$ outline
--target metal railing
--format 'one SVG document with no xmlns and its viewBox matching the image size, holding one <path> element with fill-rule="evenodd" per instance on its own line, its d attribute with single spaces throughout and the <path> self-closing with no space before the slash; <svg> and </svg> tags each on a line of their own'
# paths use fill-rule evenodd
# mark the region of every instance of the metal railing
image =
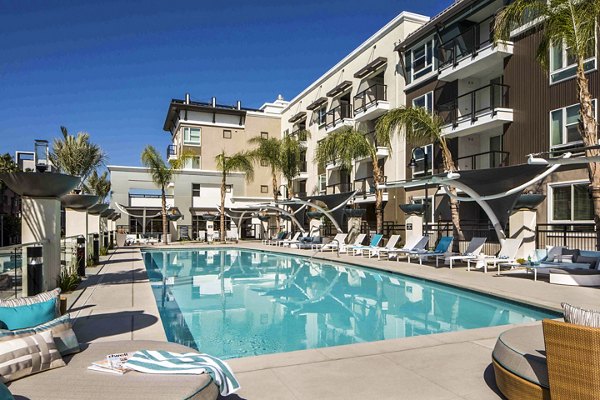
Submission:
<svg viewBox="0 0 600 400">
<path fill-rule="evenodd" d="M 342 193 L 350 191 L 352 186 L 350 182 L 347 182 L 343 183 L 339 183 L 328 185 L 326 187 L 326 194 L 331 194 Z"/>
<path fill-rule="evenodd" d="M 484 152 L 461 157 L 459 157 L 453 160 L 456 167 L 461 170 L 472 170 L 488 168 L 494 168 L 508 165 L 510 152 L 493 150 L 493 151 Z M 443 172 L 443 168 L 438 168 L 438 172 Z"/>
<path fill-rule="evenodd" d="M 298 129 L 290 133 L 291 136 L 295 136 L 299 142 L 306 142 L 307 140 L 307 133 L 305 129 Z"/>
<path fill-rule="evenodd" d="M 174 145 L 168 145 L 167 148 L 167 159 L 171 158 L 172 157 L 176 157 L 177 155 L 177 147 Z"/>
<path fill-rule="evenodd" d="M 509 86 L 497 83 L 492 83 L 467 93 L 463 94 L 448 102 L 440 104 L 435 108 L 445 124 L 451 124 L 455 127 L 462 122 L 468 121 L 475 122 L 481 115 L 488 114 L 496 115 L 496 108 L 507 108 L 509 97 Z"/>
<path fill-rule="evenodd" d="M 365 178 L 355 179 L 353 183 L 355 192 L 357 190 L 357 195 L 361 195 L 366 196 L 370 194 L 375 194 L 376 188 L 374 177 L 370 176 Z M 383 176 L 383 183 L 387 183 L 387 176 Z M 386 192 L 385 188 L 383 192 Z"/>
<path fill-rule="evenodd" d="M 589 250 L 598 250 L 596 247 L 596 237 L 595 226 L 592 224 L 554 224 L 537 224 L 535 233 L 536 243 L 536 248 L 545 248 L 545 246 L 564 246 L 572 249 Z"/>
<path fill-rule="evenodd" d="M 491 223 L 484 221 L 477 221 L 461 220 L 461 230 L 464 236 L 464 240 L 459 240 L 459 248 L 461 252 L 465 251 L 470 241 L 474 237 L 484 237 L 486 240 L 482 252 L 487 255 L 493 255 L 498 253 L 501 247 L 496 233 Z M 439 221 L 434 223 L 429 223 L 424 226 L 423 234 L 429 236 L 429 241 L 428 245 L 431 250 L 435 247 L 442 236 L 453 236 L 453 226 L 451 221 Z M 510 231 L 507 226 L 506 232 Z"/>
<path fill-rule="evenodd" d="M 354 115 L 365 111 L 373 105 L 375 105 L 380 101 L 387 101 L 387 85 L 381 84 L 374 84 L 363 91 L 359 93 L 353 98 L 354 106 Z"/>
<path fill-rule="evenodd" d="M 61 238 L 60 243 L 60 255 L 61 269 L 66 269 L 67 271 L 71 271 L 77 267 L 77 256 L 76 252 L 77 246 L 77 238 L 80 236 L 76 235 L 78 236 L 73 236 Z"/>
<path fill-rule="evenodd" d="M 473 26 L 449 40 L 445 42 L 438 47 L 439 61 L 438 71 L 456 65 L 462 60 L 470 56 L 476 56 L 479 50 L 493 44 L 492 40 L 493 34 L 490 29 L 493 24 L 493 20 L 495 16 L 490 16 L 481 22 Z"/>
<path fill-rule="evenodd" d="M 331 109 L 327 112 L 325 117 L 326 125 L 326 129 L 329 129 L 337 125 L 345 119 L 353 118 L 350 104 L 341 104 Z"/>
<path fill-rule="evenodd" d="M 27 248 L 37 246 L 42 246 L 44 242 L 29 242 L 10 246 L 0 247 L 0 298 L 5 299 L 21 297 L 23 294 L 23 257 L 26 257 L 27 252 Z"/>
</svg>

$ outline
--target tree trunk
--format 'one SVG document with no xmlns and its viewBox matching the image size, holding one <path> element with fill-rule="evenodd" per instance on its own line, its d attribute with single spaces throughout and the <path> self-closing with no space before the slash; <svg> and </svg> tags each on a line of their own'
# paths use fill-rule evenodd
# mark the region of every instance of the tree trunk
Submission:
<svg viewBox="0 0 600 400">
<path fill-rule="evenodd" d="M 278 196 L 277 197 L 278 188 L 277 177 L 274 170 L 272 170 L 272 181 L 273 199 L 275 204 L 277 204 Z M 279 212 L 277 212 L 276 215 L 276 221 L 277 231 L 279 231 L 280 227 L 280 219 Z"/>
<path fill-rule="evenodd" d="M 221 205 L 220 222 L 220 234 L 219 232 L 221 242 L 225 242 L 226 235 L 225 230 L 225 206 L 226 184 L 226 173 L 224 170 L 222 175 L 221 190 L 221 202 L 220 207 Z"/>
<path fill-rule="evenodd" d="M 461 228 L 459 209 L 459 202 L 454 198 L 450 197 L 450 202 L 451 220 L 453 228 L 453 235 L 454 239 L 452 243 L 452 251 L 458 253 L 460 250 L 459 245 L 459 241 L 464 240 L 465 238 Z M 440 138 L 439 142 L 442 152 L 442 156 L 444 167 L 447 172 L 454 172 L 456 169 L 451 153 L 444 138 Z M 450 192 L 454 197 L 457 193 L 455 187 L 449 187 Z"/>
<path fill-rule="evenodd" d="M 293 182 L 291 179 L 287 179 L 287 199 L 289 200 L 293 198 L 294 196 L 293 186 Z"/>
<path fill-rule="evenodd" d="M 375 203 L 376 225 L 376 229 L 377 233 L 382 234 L 383 232 L 383 200 L 382 202 L 383 193 L 382 189 L 376 188 L 375 193 Z M 381 177 L 381 171 L 379 167 L 378 162 L 376 155 L 372 160 L 373 166 L 373 175 L 375 185 L 383 184 Z"/>
<path fill-rule="evenodd" d="M 579 128 L 585 147 L 598 145 L 598 136 L 591 95 L 589 91 L 589 82 L 585 74 L 583 59 L 579 59 L 578 62 L 576 79 L 578 92 L 578 97 L 580 104 L 580 124 Z M 596 234 L 596 250 L 600 250 L 600 163 L 596 162 L 589 162 L 587 165 L 590 183 L 589 190 L 593 203 Z M 585 153 L 587 157 L 592 157 L 600 155 L 600 150 L 596 148 L 592 149 L 587 149 Z"/>
<path fill-rule="evenodd" d="M 167 236 L 168 230 L 167 212 L 166 209 L 166 195 L 164 186 L 161 186 L 161 190 L 162 210 L 162 226 L 163 238 L 163 242 L 165 245 L 168 244 Z"/>
</svg>

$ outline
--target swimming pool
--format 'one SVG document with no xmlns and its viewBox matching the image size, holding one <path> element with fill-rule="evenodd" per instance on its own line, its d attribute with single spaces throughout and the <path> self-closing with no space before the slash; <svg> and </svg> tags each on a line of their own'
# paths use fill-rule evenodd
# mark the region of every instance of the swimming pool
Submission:
<svg viewBox="0 0 600 400">
<path fill-rule="evenodd" d="M 232 358 L 406 337 L 515 323 L 522 323 L 557 317 L 556 313 L 425 280 L 353 266 L 270 252 L 225 248 L 221 249 L 143 250 L 145 264 L 168 340 L 186 345 L 221 358 Z"/>
</svg>

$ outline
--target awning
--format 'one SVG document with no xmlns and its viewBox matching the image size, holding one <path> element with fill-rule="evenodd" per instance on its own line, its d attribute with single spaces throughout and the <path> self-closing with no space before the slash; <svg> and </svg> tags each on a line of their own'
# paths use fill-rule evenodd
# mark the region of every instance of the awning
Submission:
<svg viewBox="0 0 600 400">
<path fill-rule="evenodd" d="M 295 123 L 305 118 L 307 113 L 303 111 L 302 111 L 295 114 L 290 118 L 288 120 L 289 123 Z"/>
<path fill-rule="evenodd" d="M 369 63 L 364 67 L 357 71 L 354 75 L 355 78 L 361 78 L 361 79 L 366 76 L 375 71 L 387 63 L 387 58 L 385 57 L 378 57 Z"/>
<path fill-rule="evenodd" d="M 311 111 L 312 111 L 318 108 L 327 102 L 327 97 L 320 97 L 314 101 L 307 106 L 306 108 Z"/>
<path fill-rule="evenodd" d="M 343 81 L 331 90 L 325 94 L 329 97 L 334 97 L 342 93 L 353 85 L 351 81 Z"/>
</svg>

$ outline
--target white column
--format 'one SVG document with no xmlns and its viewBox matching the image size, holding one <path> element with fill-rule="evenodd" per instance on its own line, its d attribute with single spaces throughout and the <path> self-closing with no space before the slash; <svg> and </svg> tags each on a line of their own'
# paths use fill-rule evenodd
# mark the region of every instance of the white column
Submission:
<svg viewBox="0 0 600 400">
<path fill-rule="evenodd" d="M 511 214 L 509 219 L 510 235 L 511 238 L 522 238 L 522 243 L 517 254 L 517 258 L 522 258 L 526 259 L 530 256 L 534 257 L 536 248 L 535 237 L 535 231 L 537 223 L 537 214 L 535 210 L 526 209 L 522 209 Z"/>
<path fill-rule="evenodd" d="M 100 216 L 98 215 L 94 215 L 88 214 L 88 232 L 89 234 L 100 233 Z"/>
<path fill-rule="evenodd" d="M 43 245 L 43 291 L 55 289 L 57 278 L 60 272 L 60 243 L 61 235 L 60 200 L 55 198 L 38 198 L 22 197 L 22 243 L 37 242 L 47 240 L 49 241 Z M 23 289 L 25 295 L 27 290 L 26 263 L 26 253 L 24 252 L 23 262 L 24 266 Z"/>
<path fill-rule="evenodd" d="M 65 236 L 68 237 L 81 235 L 85 237 L 86 235 L 86 223 L 87 223 L 85 210 L 75 210 L 67 208 L 65 210 Z"/>
<path fill-rule="evenodd" d="M 406 222 L 406 238 L 405 243 L 414 242 L 423 236 L 423 215 L 407 215 Z"/>
</svg>

